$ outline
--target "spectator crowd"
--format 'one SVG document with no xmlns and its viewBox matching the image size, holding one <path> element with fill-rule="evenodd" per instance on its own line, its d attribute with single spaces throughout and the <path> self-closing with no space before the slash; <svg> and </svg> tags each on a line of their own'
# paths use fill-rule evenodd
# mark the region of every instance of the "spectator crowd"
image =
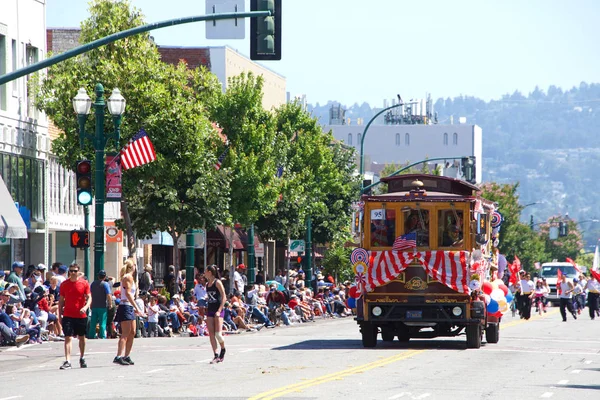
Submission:
<svg viewBox="0 0 600 400">
<path fill-rule="evenodd" d="M 258 272 L 255 284 L 248 285 L 245 265 L 239 263 L 231 279 L 229 271 L 219 271 L 220 279 L 226 291 L 227 299 L 224 310 L 223 331 L 226 335 L 312 322 L 319 318 L 339 318 L 352 315 L 352 310 L 347 307 L 346 300 L 350 282 L 336 284 L 332 277 L 317 273 L 310 287 L 306 285 L 304 272 L 298 268 L 290 269 L 286 275 L 281 269 L 273 279 L 264 276 L 262 271 Z M 24 343 L 35 344 L 47 341 L 62 341 L 64 337 L 58 310 L 59 304 L 60 286 L 67 278 L 68 267 L 60 262 L 54 263 L 49 269 L 43 264 L 25 266 L 24 262 L 16 261 L 11 266 L 10 272 L 0 269 L 0 346 L 16 346 Z M 206 318 L 207 304 L 206 278 L 203 270 L 196 270 L 193 292 L 189 297 L 185 295 L 186 280 L 185 271 L 176 271 L 175 266 L 170 266 L 163 285 L 155 285 L 152 266 L 148 263 L 136 277 L 138 289 L 135 300 L 139 308 L 146 311 L 143 316 L 137 316 L 136 337 L 207 336 Z M 120 302 L 120 282 L 101 270 L 90 285 L 92 301 L 88 317 L 87 338 L 92 339 L 116 338 L 120 336 L 119 322 L 115 320 L 115 311 Z M 82 272 L 77 279 L 87 279 Z"/>
</svg>

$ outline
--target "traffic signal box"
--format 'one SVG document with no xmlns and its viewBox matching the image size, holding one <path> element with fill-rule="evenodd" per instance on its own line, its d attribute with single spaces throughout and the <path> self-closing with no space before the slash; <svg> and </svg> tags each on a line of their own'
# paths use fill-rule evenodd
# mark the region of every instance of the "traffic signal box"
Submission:
<svg viewBox="0 0 600 400">
<path fill-rule="evenodd" d="M 281 8 L 282 0 L 251 0 L 250 11 L 270 11 L 272 16 L 251 18 L 250 25 L 250 58 L 253 60 L 281 60 Z"/>
<path fill-rule="evenodd" d="M 468 157 L 463 157 L 461 160 L 461 167 L 462 173 L 464 180 L 475 185 L 476 181 L 476 159 L 473 155 Z"/>
<path fill-rule="evenodd" d="M 73 248 L 90 248 L 90 234 L 88 230 L 74 230 L 70 232 L 70 246 Z"/>
<path fill-rule="evenodd" d="M 92 203 L 92 198 L 91 161 L 87 160 L 82 160 L 77 162 L 76 169 L 77 204 L 87 206 Z"/>
</svg>

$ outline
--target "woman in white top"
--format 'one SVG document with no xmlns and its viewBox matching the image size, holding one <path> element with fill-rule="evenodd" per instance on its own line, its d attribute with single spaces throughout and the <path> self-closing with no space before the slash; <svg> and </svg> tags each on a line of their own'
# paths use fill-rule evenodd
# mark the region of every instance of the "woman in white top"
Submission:
<svg viewBox="0 0 600 400">
<path fill-rule="evenodd" d="M 600 316 L 599 311 L 600 283 L 592 273 L 585 286 L 584 290 L 588 290 L 588 297 L 587 295 L 589 314 L 591 319 L 594 320 L 596 316 Z"/>
<path fill-rule="evenodd" d="M 542 280 L 537 280 L 534 291 L 532 294 L 535 303 L 535 307 L 536 307 L 540 316 L 544 312 L 546 312 L 544 301 L 544 297 L 546 296 L 548 292 Z"/>
<path fill-rule="evenodd" d="M 564 323 L 567 319 L 565 308 L 571 313 L 574 319 L 577 319 L 577 315 L 574 311 L 572 301 L 572 294 L 574 287 L 572 282 L 567 280 L 567 276 L 563 274 L 560 282 L 557 282 L 557 286 L 559 286 L 560 290 L 560 312 Z"/>
<path fill-rule="evenodd" d="M 135 300 L 137 294 L 136 279 L 136 266 L 129 258 L 125 262 L 120 272 L 121 280 L 121 300 L 116 313 L 115 318 L 120 324 L 121 336 L 118 341 L 118 352 L 113 362 L 122 365 L 135 365 L 131 359 L 130 355 L 136 331 L 136 315 L 141 316 L 145 316 L 143 310 L 141 310 Z"/>
</svg>

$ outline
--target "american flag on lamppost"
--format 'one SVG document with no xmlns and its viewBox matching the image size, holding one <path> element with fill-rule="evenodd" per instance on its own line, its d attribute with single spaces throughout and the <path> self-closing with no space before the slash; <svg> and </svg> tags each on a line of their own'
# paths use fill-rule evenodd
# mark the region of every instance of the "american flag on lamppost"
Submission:
<svg viewBox="0 0 600 400">
<path fill-rule="evenodd" d="M 146 164 L 156 160 L 156 153 L 150 139 L 143 128 L 135 135 L 134 135 L 127 145 L 120 151 L 120 159 L 123 169 L 126 170 Z"/>
</svg>

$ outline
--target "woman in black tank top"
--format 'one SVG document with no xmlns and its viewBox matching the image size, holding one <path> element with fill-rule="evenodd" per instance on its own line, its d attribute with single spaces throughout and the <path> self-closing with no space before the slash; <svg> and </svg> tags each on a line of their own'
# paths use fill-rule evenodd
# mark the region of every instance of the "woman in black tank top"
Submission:
<svg viewBox="0 0 600 400">
<path fill-rule="evenodd" d="M 208 282 L 206 286 L 207 296 L 207 326 L 209 333 L 210 342 L 214 353 L 214 357 L 210 364 L 222 362 L 226 352 L 224 340 L 221 334 L 223 323 L 225 297 L 225 291 L 222 283 L 218 278 L 218 273 L 215 265 L 209 265 L 205 273 Z M 219 355 L 217 352 L 217 341 L 221 348 Z"/>
</svg>

